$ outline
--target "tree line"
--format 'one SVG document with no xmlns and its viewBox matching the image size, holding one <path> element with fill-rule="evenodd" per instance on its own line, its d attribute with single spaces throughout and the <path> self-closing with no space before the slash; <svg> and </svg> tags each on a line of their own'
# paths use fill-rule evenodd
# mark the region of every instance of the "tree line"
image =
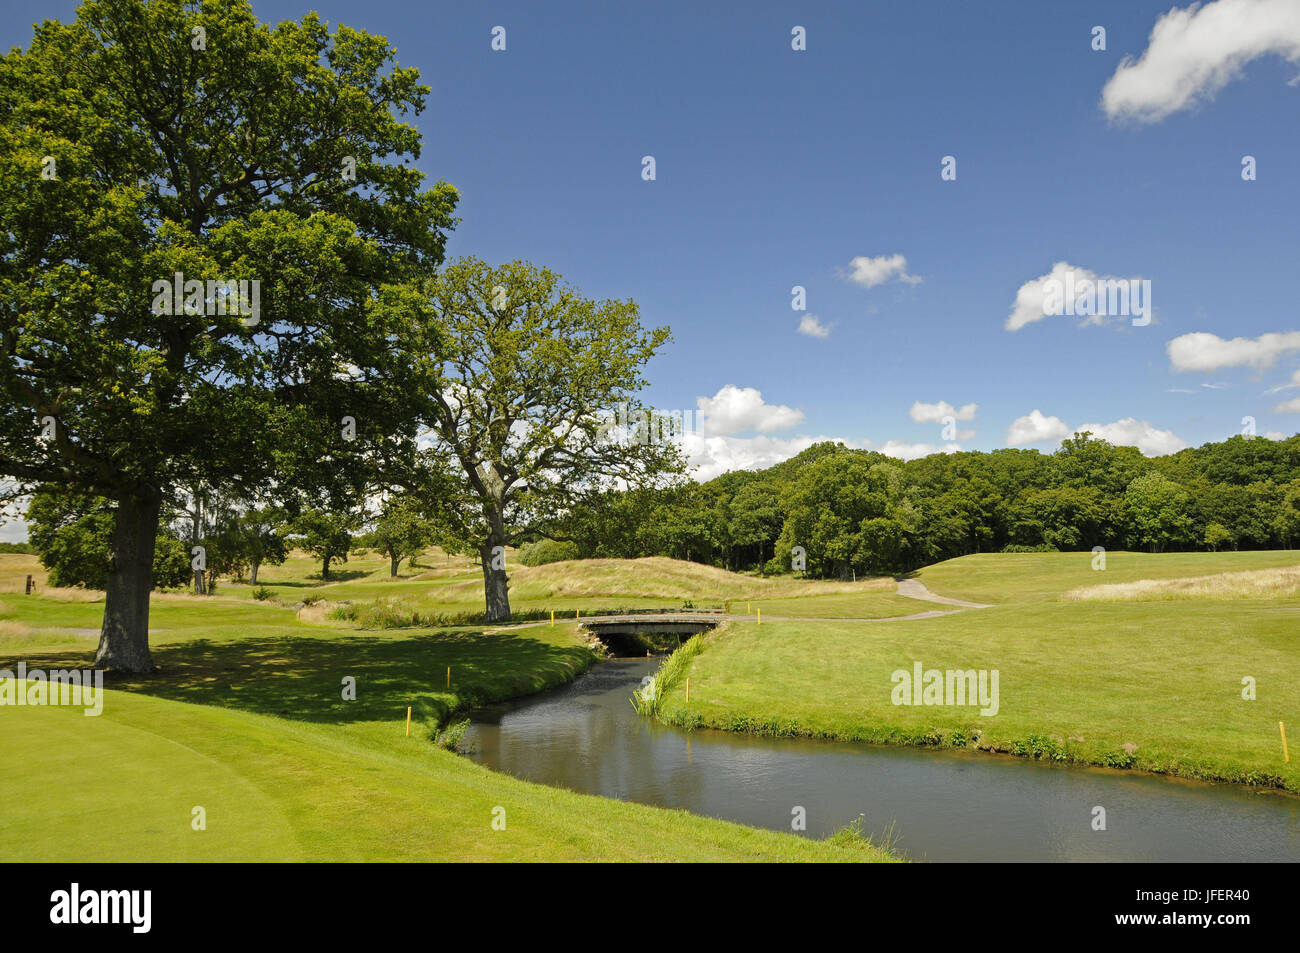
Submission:
<svg viewBox="0 0 1300 953">
<path fill-rule="evenodd" d="M 1288 548 L 1300 541 L 1300 434 L 1283 441 L 1241 436 L 1151 459 L 1132 447 L 1114 446 L 1085 432 L 1066 440 L 1054 454 L 1022 449 L 935 454 L 907 462 L 825 441 L 766 471 L 734 471 L 708 481 L 661 489 L 631 489 L 603 494 L 598 505 L 572 515 L 563 538 L 570 541 L 566 553 L 586 558 L 661 555 L 741 570 L 789 573 L 802 546 L 807 574 L 825 578 L 850 578 L 855 574 L 905 572 L 930 563 L 974 553 L 1025 550 L 1089 551 L 1094 547 L 1151 551 Z"/>
</svg>

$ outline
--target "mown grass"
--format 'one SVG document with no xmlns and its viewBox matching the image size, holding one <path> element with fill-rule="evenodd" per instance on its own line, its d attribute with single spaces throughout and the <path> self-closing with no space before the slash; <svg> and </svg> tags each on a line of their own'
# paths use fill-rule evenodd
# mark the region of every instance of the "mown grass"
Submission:
<svg viewBox="0 0 1300 953">
<path fill-rule="evenodd" d="M 1096 558 L 1090 553 L 977 554 L 943 562 L 921 569 L 914 575 L 935 593 L 952 598 L 983 603 L 1013 603 L 1054 601 L 1068 591 L 1087 586 L 1133 582 L 1144 579 L 1168 579 L 1224 572 L 1275 568 L 1300 565 L 1300 550 L 1250 552 L 1149 554 L 1117 551 L 1105 554 L 1105 570 L 1092 569 Z"/>
<path fill-rule="evenodd" d="M 660 699 L 660 719 L 677 725 L 903 744 L 972 747 L 1061 761 L 1098 764 L 1300 790 L 1300 759 L 1284 762 L 1278 724 L 1300 725 L 1300 598 L 1083 603 L 1058 599 L 1080 577 L 1071 555 L 968 556 L 971 565 L 946 564 L 939 578 L 963 580 L 961 588 L 946 590 L 928 569 L 920 576 L 937 594 L 1003 603 L 995 608 L 967 611 L 944 617 L 871 626 L 826 622 L 738 623 L 708 638 L 689 666 L 691 701 L 687 706 L 679 686 Z M 982 717 L 977 707 L 893 705 L 894 670 L 910 670 L 917 659 L 928 669 L 999 670 L 1000 712 Z M 1105 577 L 1116 567 L 1128 578 L 1139 572 L 1166 578 L 1276 560 L 1285 554 L 1111 555 Z M 1018 566 L 1027 578 L 998 589 L 985 575 L 1000 582 L 1015 578 L 1008 565 Z M 1255 679 L 1256 701 L 1243 699 L 1243 678 Z"/>
<path fill-rule="evenodd" d="M 549 788 L 501 775 L 402 733 L 400 723 L 370 722 L 318 725 L 110 690 L 101 717 L 89 718 L 70 708 L 14 708 L 0 716 L 0 739 L 12 760 L 0 787 L 0 831 L 9 861 L 714 861 L 869 861 L 893 859 L 869 844 L 820 842 L 671 811 Z M 204 808 L 207 830 L 192 829 L 193 808 Z M 500 809 L 504 810 L 505 830 L 492 828 Z"/>
<path fill-rule="evenodd" d="M 263 573 L 263 582 L 292 597 L 258 602 L 238 586 L 220 585 L 217 595 L 155 594 L 151 612 L 151 644 L 159 672 L 151 677 L 112 677 L 103 715 L 93 719 L 67 708 L 0 708 L 0 743 L 16 758 L 0 783 L 0 837 L 13 844 L 12 860 L 892 860 L 891 855 L 868 845 L 829 844 L 668 811 L 553 790 L 494 773 L 430 744 L 453 741 L 460 713 L 478 705 L 558 686 L 591 665 L 593 656 L 573 621 L 508 628 L 467 625 L 366 631 L 315 608 L 299 608 L 303 594 L 334 599 L 340 586 L 368 586 L 364 575 L 329 585 Z M 37 595 L 23 596 L 20 582 L 35 560 L 21 555 L 0 566 L 0 669 L 21 660 L 41 669 L 90 666 L 103 605 L 38 585 Z M 387 581 L 387 563 L 372 559 L 376 593 L 392 586 L 421 587 L 427 570 L 397 583 Z M 191 810 L 198 805 L 206 810 L 207 831 L 191 830 Z M 506 808 L 507 830 L 492 829 L 492 808 Z M 286 574 L 311 568 L 307 559 L 281 567 Z M 355 700 L 344 699 L 345 679 L 355 679 Z M 406 706 L 413 708 L 412 737 L 405 735 Z M 356 559 L 347 564 L 360 574 L 367 563 Z"/>
</svg>

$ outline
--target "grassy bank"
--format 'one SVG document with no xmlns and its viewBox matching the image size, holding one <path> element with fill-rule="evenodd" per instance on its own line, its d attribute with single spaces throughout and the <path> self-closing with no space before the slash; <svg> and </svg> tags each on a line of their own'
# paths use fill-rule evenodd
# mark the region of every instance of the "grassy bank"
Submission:
<svg viewBox="0 0 1300 953">
<path fill-rule="evenodd" d="M 15 759 L 0 788 L 0 828 L 10 861 L 583 861 L 606 860 L 707 861 L 867 861 L 885 858 L 870 846 L 812 841 L 700 817 L 554 789 L 501 775 L 403 734 L 399 723 L 366 722 L 325 726 L 111 691 L 98 719 L 67 708 L 13 708 L 0 719 L 0 739 Z M 193 830 L 194 807 L 204 808 L 206 830 Z M 493 818 L 505 817 L 505 829 L 493 829 Z"/>
<path fill-rule="evenodd" d="M 574 623 L 509 628 L 470 626 L 363 631 L 317 607 L 300 608 L 302 596 L 341 586 L 404 587 L 413 601 L 434 599 L 416 576 L 389 582 L 386 564 L 372 559 L 371 574 L 329 584 L 311 578 L 309 561 L 280 568 L 283 599 L 255 601 L 239 586 L 221 586 L 214 597 L 156 593 L 151 614 L 151 641 L 160 672 L 152 677 L 112 679 L 101 717 L 85 717 L 78 708 L 0 707 L 0 744 L 15 757 L 0 784 L 0 831 L 14 860 L 349 860 L 479 860 L 872 861 L 893 859 L 885 852 L 845 837 L 825 842 L 540 786 L 498 774 L 429 743 L 437 729 L 465 708 L 561 685 L 591 665 L 593 657 Z M 48 589 L 31 556 L 0 556 L 0 668 L 24 662 L 43 669 L 90 666 L 97 641 L 102 594 Z M 37 595 L 21 594 L 26 572 L 39 576 Z M 205 811 L 206 830 L 191 829 L 195 806 Z M 505 830 L 493 829 L 494 808 L 504 808 Z M 413 707 L 412 737 L 405 736 L 406 706 Z M 355 700 L 343 698 L 348 679 L 355 679 Z"/>
<path fill-rule="evenodd" d="M 919 575 L 939 595 L 1001 603 L 994 608 L 871 627 L 842 622 L 737 623 L 711 637 L 659 703 L 659 718 L 677 725 L 902 744 L 971 747 L 1055 760 L 1140 769 L 1205 779 L 1258 784 L 1300 792 L 1300 758 L 1284 763 L 1277 722 L 1292 726 L 1292 743 L 1300 730 L 1300 600 L 1291 594 L 1269 599 L 1191 598 L 1142 601 L 1064 600 L 1061 595 L 1086 583 L 1177 578 L 1276 566 L 1294 553 L 1156 556 L 1111 553 L 1105 573 L 1088 570 L 1090 554 L 978 556 L 932 567 Z M 976 707 L 894 705 L 894 671 L 910 671 L 917 660 L 927 669 L 999 670 L 999 713 L 983 717 Z M 1243 700 L 1243 677 L 1255 678 L 1257 700 Z M 686 706 L 682 684 L 691 678 L 691 702 Z"/>
</svg>

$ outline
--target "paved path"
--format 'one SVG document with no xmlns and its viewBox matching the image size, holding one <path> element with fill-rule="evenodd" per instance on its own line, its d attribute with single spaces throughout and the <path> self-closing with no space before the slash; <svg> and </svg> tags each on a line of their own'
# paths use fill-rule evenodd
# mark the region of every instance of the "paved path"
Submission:
<svg viewBox="0 0 1300 953">
<path fill-rule="evenodd" d="M 990 604 L 982 604 L 939 596 L 929 591 L 927 587 L 917 579 L 900 579 L 897 583 L 897 594 L 910 598 L 932 602 L 969 608 L 985 608 L 994 607 Z"/>
</svg>

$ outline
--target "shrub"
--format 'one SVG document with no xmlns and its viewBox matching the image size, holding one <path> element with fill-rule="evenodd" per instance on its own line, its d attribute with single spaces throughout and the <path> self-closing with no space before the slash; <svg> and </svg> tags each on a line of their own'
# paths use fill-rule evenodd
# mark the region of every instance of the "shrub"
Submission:
<svg viewBox="0 0 1300 953">
<path fill-rule="evenodd" d="M 518 558 L 523 565 L 531 567 L 578 558 L 579 552 L 577 544 L 571 541 L 556 541 L 548 539 L 543 539 L 535 542 L 524 544 L 519 551 Z"/>
<path fill-rule="evenodd" d="M 270 589 L 264 586 L 261 586 L 252 592 L 252 598 L 258 601 L 266 601 L 272 599 L 274 594 Z"/>
<path fill-rule="evenodd" d="M 1001 552 L 1006 553 L 1030 553 L 1059 552 L 1059 548 L 1047 543 L 1034 544 L 1036 545 L 1010 544 L 1003 547 Z"/>
<path fill-rule="evenodd" d="M 436 743 L 441 747 L 452 752 L 459 751 L 465 734 L 470 724 L 469 719 L 464 719 L 458 722 L 450 723 L 440 731 L 436 733 Z"/>
</svg>

